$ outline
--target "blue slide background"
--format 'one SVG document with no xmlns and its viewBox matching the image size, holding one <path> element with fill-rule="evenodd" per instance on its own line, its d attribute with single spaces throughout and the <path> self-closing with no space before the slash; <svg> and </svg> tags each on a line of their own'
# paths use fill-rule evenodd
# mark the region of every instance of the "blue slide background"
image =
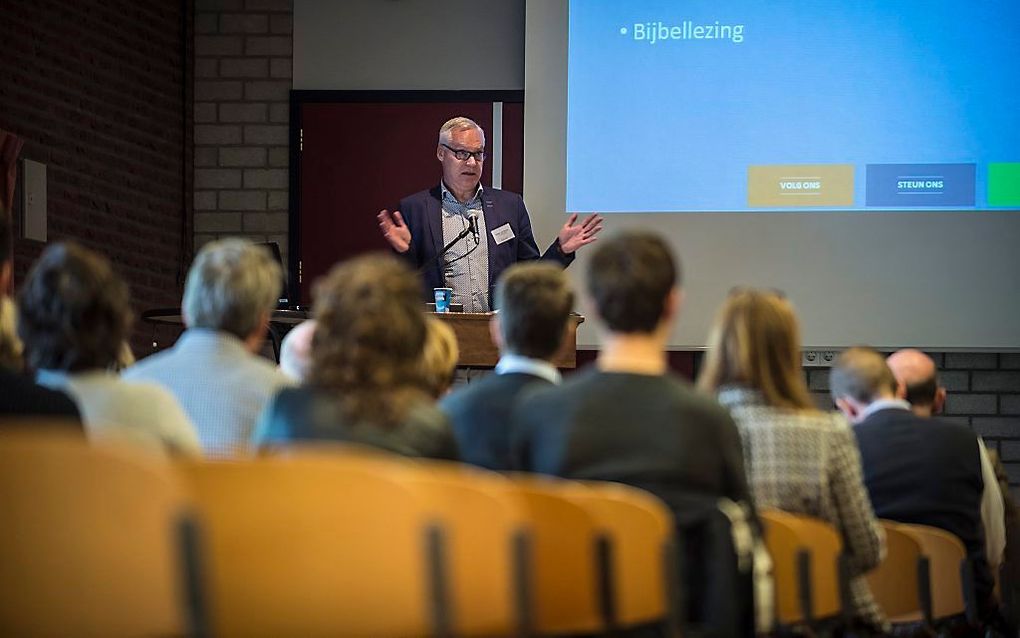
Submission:
<svg viewBox="0 0 1020 638">
<path fill-rule="evenodd" d="M 764 210 L 747 208 L 747 166 L 754 164 L 855 164 L 855 209 L 864 210 L 865 164 L 977 163 L 976 208 L 986 208 L 987 162 L 1020 162 L 1020 2 L 1014 0 L 731 1 L 705 0 L 569 0 L 567 152 L 567 211 L 623 212 Z M 727 40 L 670 40 L 653 44 L 632 39 L 633 24 L 659 21 L 678 26 L 684 19 L 699 24 L 744 24 L 744 41 L 738 45 Z"/>
</svg>

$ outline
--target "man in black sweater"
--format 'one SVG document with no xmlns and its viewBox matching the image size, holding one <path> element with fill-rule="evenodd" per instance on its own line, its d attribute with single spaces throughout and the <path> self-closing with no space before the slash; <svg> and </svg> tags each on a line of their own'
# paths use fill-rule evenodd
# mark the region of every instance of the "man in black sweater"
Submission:
<svg viewBox="0 0 1020 638">
<path fill-rule="evenodd" d="M 644 489 L 659 497 L 674 511 L 685 569 L 678 575 L 687 596 L 685 613 L 689 624 L 714 635 L 750 635 L 752 631 L 748 576 L 737 568 L 730 526 L 747 523 L 721 520 L 719 500 L 725 498 L 751 507 L 739 433 L 729 413 L 714 400 L 695 391 L 691 385 L 668 371 L 665 347 L 681 305 L 680 272 L 668 246 L 659 236 L 647 232 L 623 234 L 602 242 L 587 265 L 586 288 L 597 320 L 603 326 L 601 347 L 595 366 L 569 376 L 561 386 L 534 391 L 522 400 L 513 414 L 513 468 L 581 480 L 615 481 Z"/>
<path fill-rule="evenodd" d="M 929 525 L 949 531 L 961 539 L 974 566 L 976 592 L 982 613 L 994 608 L 989 556 L 995 554 L 994 565 L 1001 559 L 1002 546 L 987 552 L 985 524 L 982 519 L 982 501 L 985 493 L 998 500 L 998 527 L 988 532 L 1002 539 L 1002 501 L 992 472 L 990 485 L 986 485 L 983 467 L 988 462 L 981 442 L 967 426 L 916 415 L 905 399 L 905 386 L 898 383 L 882 355 L 869 348 L 851 348 L 840 355 L 831 373 L 830 386 L 833 399 L 851 422 L 860 448 L 864 479 L 876 516 L 904 523 Z M 933 378 L 930 385 L 936 395 L 937 382 Z M 988 526 L 996 525 L 991 518 Z"/>
<path fill-rule="evenodd" d="M 632 233 L 611 238 L 596 251 L 588 265 L 586 287 L 598 319 L 605 328 L 596 366 L 572 375 L 562 386 L 529 395 L 519 405 L 514 417 L 514 468 L 572 478 L 619 481 L 649 490 L 671 503 L 677 495 L 698 494 L 749 502 L 739 433 L 728 412 L 713 400 L 696 392 L 690 385 L 668 371 L 665 347 L 682 301 L 679 269 L 663 239 L 649 233 Z"/>
<path fill-rule="evenodd" d="M 560 373 L 550 362 L 562 344 L 575 298 L 568 281 L 561 268 L 541 263 L 522 263 L 509 267 L 498 280 L 495 292 L 497 314 L 493 315 L 490 325 L 492 340 L 500 347 L 501 357 L 493 374 L 454 391 L 440 402 L 440 407 L 450 418 L 462 461 L 494 470 L 510 470 L 510 413 L 520 397 L 531 388 L 560 384 Z"/>
</svg>

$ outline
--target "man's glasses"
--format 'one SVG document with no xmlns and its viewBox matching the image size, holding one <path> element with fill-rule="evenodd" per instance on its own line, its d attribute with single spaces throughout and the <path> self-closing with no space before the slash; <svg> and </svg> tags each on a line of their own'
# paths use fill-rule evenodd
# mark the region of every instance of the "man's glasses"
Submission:
<svg viewBox="0 0 1020 638">
<path fill-rule="evenodd" d="M 451 147 L 444 143 L 441 143 L 442 146 L 452 152 L 456 159 L 463 161 L 467 161 L 471 156 L 478 162 L 484 161 L 486 154 L 484 150 L 473 152 L 461 149 L 456 149 Z"/>
</svg>

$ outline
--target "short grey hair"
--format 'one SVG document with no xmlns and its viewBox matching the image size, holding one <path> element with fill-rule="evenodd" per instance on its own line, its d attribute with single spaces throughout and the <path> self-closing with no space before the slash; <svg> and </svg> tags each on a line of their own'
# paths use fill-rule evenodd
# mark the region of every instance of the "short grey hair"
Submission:
<svg viewBox="0 0 1020 638">
<path fill-rule="evenodd" d="M 879 399 L 885 393 L 896 393 L 897 382 L 883 355 L 872 348 L 857 346 L 846 350 L 837 357 L 830 372 L 830 393 L 833 400 L 849 397 L 861 403 L 869 404 Z"/>
<path fill-rule="evenodd" d="M 202 248 L 189 271 L 185 286 L 182 308 L 189 328 L 205 328 L 223 331 L 245 339 L 259 328 L 260 314 L 270 311 L 276 306 L 282 286 L 282 270 L 265 248 L 239 238 L 228 238 L 209 243 Z"/>
<path fill-rule="evenodd" d="M 450 144 L 452 132 L 463 130 L 474 129 L 478 130 L 482 137 L 483 146 L 485 142 L 485 134 L 483 129 L 475 122 L 467 117 L 459 116 L 449 120 L 442 125 L 439 131 L 438 144 Z"/>
</svg>

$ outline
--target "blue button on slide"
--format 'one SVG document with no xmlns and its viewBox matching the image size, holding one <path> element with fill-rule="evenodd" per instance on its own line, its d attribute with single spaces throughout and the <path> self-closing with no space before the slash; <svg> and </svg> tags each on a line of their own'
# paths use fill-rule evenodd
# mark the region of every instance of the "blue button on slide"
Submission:
<svg viewBox="0 0 1020 638">
<path fill-rule="evenodd" d="M 975 164 L 868 164 L 866 172 L 866 207 L 909 207 L 914 208 L 937 207 L 971 207 L 975 205 Z"/>
</svg>

